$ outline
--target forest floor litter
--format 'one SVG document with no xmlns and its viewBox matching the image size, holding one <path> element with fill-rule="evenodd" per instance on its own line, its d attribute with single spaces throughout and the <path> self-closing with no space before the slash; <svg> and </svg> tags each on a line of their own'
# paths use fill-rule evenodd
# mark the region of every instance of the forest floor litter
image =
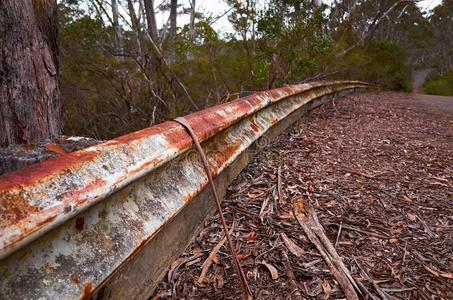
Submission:
<svg viewBox="0 0 453 300">
<path fill-rule="evenodd" d="M 226 220 L 230 227 L 240 261 L 255 299 L 308 299 L 391 299 L 453 299 L 453 115 L 451 111 L 453 99 L 425 104 L 414 95 L 386 92 L 357 95 L 334 101 L 311 112 L 274 142 L 264 148 L 230 186 L 222 204 Z M 240 287 L 217 214 L 206 222 L 204 227 L 183 254 L 171 265 L 168 275 L 160 284 L 152 299 L 240 299 Z"/>
</svg>

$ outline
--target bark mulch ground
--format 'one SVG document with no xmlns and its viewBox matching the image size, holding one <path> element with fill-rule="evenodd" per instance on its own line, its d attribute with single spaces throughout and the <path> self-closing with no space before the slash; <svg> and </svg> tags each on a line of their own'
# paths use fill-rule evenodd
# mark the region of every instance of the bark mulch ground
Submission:
<svg viewBox="0 0 453 300">
<path fill-rule="evenodd" d="M 255 158 L 230 187 L 223 203 L 228 224 L 234 223 L 233 235 L 240 260 L 256 299 L 345 299 L 343 290 L 333 276 L 324 258 L 306 235 L 293 213 L 293 201 L 307 201 L 313 207 L 326 234 L 359 288 L 358 297 L 372 299 L 453 299 L 453 188 L 452 184 L 453 130 L 452 114 L 444 111 L 441 105 L 427 106 L 408 94 L 376 93 L 349 97 L 324 106 L 312 112 Z M 155 294 L 155 299 L 240 299 L 240 287 L 217 215 L 207 221 L 204 228 L 189 247 L 172 266 L 167 279 L 162 282 Z"/>
</svg>

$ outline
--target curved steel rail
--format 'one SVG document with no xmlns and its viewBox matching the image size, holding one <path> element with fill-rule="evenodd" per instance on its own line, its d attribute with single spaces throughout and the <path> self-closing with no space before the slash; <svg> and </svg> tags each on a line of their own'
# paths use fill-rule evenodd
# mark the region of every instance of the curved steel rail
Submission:
<svg viewBox="0 0 453 300">
<path fill-rule="evenodd" d="M 83 298 L 92 293 L 113 277 L 126 264 L 207 187 L 207 179 L 197 155 L 191 155 L 192 139 L 181 125 L 171 120 L 106 142 L 83 150 L 61 156 L 0 177 L 0 298 Z M 258 93 L 232 102 L 219 105 L 185 116 L 205 151 L 215 177 L 219 175 L 266 132 L 299 110 L 313 108 L 318 100 L 337 94 L 368 88 L 366 83 L 355 81 L 333 81 L 301 84 Z M 133 291 L 129 289 L 128 293 L 139 295 L 149 294 L 149 289 Z"/>
</svg>

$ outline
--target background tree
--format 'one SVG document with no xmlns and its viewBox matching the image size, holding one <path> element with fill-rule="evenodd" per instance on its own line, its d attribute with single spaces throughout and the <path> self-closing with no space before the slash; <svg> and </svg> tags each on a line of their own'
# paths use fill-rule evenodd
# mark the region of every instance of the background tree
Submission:
<svg viewBox="0 0 453 300">
<path fill-rule="evenodd" d="M 171 64 L 175 63 L 176 57 L 176 46 L 175 42 L 177 30 L 177 15 L 178 1 L 176 0 L 171 0 L 170 3 L 170 19 L 169 40 L 169 51 L 168 60 L 170 64 Z"/>
<path fill-rule="evenodd" d="M 453 0 L 443 0 L 440 6 L 435 7 L 432 14 L 429 19 L 432 26 L 433 35 L 435 43 L 431 46 L 433 48 L 430 52 L 431 66 L 436 68 L 441 75 L 451 72 L 453 69 Z"/>
<path fill-rule="evenodd" d="M 0 60 L 0 146 L 6 146 L 18 143 L 33 143 L 53 138 L 61 134 L 62 130 L 58 74 L 59 68 L 58 57 L 57 28 L 57 6 L 55 0 L 1 0 L 0 5 L 0 46 L 2 53 Z"/>
<path fill-rule="evenodd" d="M 142 0 L 144 1 L 145 13 L 146 13 L 147 25 L 148 31 L 152 39 L 157 43 L 158 39 L 158 32 L 156 20 L 154 5 L 154 1 L 152 0 Z"/>
<path fill-rule="evenodd" d="M 291 82 L 312 76 L 323 68 L 320 58 L 325 56 L 329 52 L 331 44 L 331 39 L 329 35 L 324 32 L 323 25 L 326 21 L 323 11 L 326 7 L 318 7 L 313 1 L 299 0 L 287 0 L 279 1 L 275 0 L 270 2 L 268 7 L 261 11 L 258 23 L 258 31 L 260 35 L 259 43 L 261 52 L 265 55 L 266 59 L 271 65 L 269 76 L 269 87 L 280 86 L 285 83 Z"/>
<path fill-rule="evenodd" d="M 124 59 L 123 58 L 123 35 L 121 27 L 119 23 L 119 19 L 118 4 L 117 0 L 112 0 L 111 2 L 112 14 L 112 23 L 115 33 L 114 48 L 115 56 L 120 60 Z"/>
<path fill-rule="evenodd" d="M 413 1 L 389 0 L 346 0 L 321 3 L 311 0 L 224 0 L 229 7 L 218 15 L 206 14 L 194 0 L 116 0 L 118 8 L 118 22 L 123 38 L 122 60 L 118 59 L 115 43 L 116 32 L 111 0 L 60 0 L 61 89 L 67 121 L 64 132 L 69 135 L 85 135 L 105 139 L 130 132 L 205 107 L 237 98 L 241 91 L 253 91 L 316 79 L 358 79 L 377 83 L 386 88 L 411 91 L 411 69 L 428 67 L 445 74 L 452 69 L 449 36 L 451 19 L 446 1 L 431 14 L 423 13 Z M 232 27 L 231 33 L 218 32 L 213 28 L 221 16 L 226 16 Z M 183 13 L 188 15 L 186 25 L 182 20 Z"/>
<path fill-rule="evenodd" d="M 453 0 L 444 0 L 441 4 L 436 7 L 429 18 L 429 21 L 432 26 L 432 30 L 431 47 L 423 49 L 420 51 L 423 56 L 425 64 L 428 64 L 433 70 L 432 74 L 423 89 L 426 93 L 438 95 L 453 96 L 453 37 L 451 33 L 453 32 Z"/>
</svg>

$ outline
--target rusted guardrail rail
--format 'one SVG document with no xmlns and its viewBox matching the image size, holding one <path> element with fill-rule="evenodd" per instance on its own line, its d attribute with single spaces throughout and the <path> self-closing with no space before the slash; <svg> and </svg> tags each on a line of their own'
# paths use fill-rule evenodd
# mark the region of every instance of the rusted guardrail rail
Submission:
<svg viewBox="0 0 453 300">
<path fill-rule="evenodd" d="M 214 206 L 206 189 L 207 179 L 197 154 L 191 151 L 192 140 L 183 127 L 174 121 L 169 121 L 106 142 L 80 151 L 64 155 L 0 177 L 0 299 L 49 299 L 86 298 L 94 295 L 111 298 L 147 298 L 166 271 L 170 262 L 185 248 Z M 197 112 L 185 117 L 197 135 L 210 163 L 218 190 L 222 195 L 227 186 L 246 164 L 263 139 L 275 137 L 309 110 L 335 97 L 368 89 L 367 83 L 355 81 L 332 81 L 297 85 L 266 91 Z"/>
</svg>

